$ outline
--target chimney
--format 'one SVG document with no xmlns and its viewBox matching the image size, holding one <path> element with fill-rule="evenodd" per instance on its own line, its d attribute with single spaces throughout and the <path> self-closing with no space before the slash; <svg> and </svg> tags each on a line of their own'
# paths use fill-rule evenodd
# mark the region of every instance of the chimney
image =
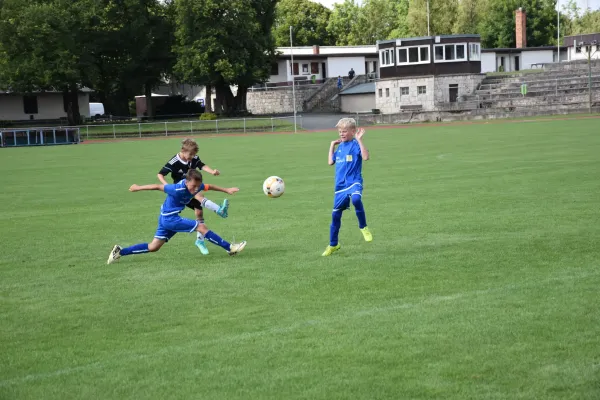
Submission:
<svg viewBox="0 0 600 400">
<path fill-rule="evenodd" d="M 516 36 L 516 48 L 524 48 L 527 46 L 526 35 L 526 13 L 521 7 L 515 12 L 516 32 L 515 30 Z"/>
<path fill-rule="evenodd" d="M 315 55 L 321 54 L 320 53 L 319 45 L 314 45 L 312 46 L 313 50 L 312 54 Z"/>
</svg>

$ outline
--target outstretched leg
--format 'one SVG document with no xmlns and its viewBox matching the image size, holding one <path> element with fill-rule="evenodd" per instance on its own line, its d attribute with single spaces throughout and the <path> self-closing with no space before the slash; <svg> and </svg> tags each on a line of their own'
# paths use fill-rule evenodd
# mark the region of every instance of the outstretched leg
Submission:
<svg viewBox="0 0 600 400">
<path fill-rule="evenodd" d="M 227 251 L 230 255 L 234 255 L 240 252 L 244 249 L 246 245 L 245 241 L 238 243 L 233 243 L 231 244 L 223 239 L 216 233 L 210 230 L 203 224 L 198 224 L 197 231 L 203 234 L 206 239 L 207 240 L 221 247 Z"/>
<path fill-rule="evenodd" d="M 325 250 L 322 256 L 329 256 L 334 252 L 340 249 L 341 246 L 339 245 L 338 240 L 339 233 L 341 226 L 341 220 L 343 211 L 340 209 L 334 209 L 332 213 L 332 221 L 330 227 L 330 243 Z"/>
<path fill-rule="evenodd" d="M 121 256 L 125 256 L 137 254 L 142 254 L 150 252 L 155 252 L 159 250 L 166 242 L 166 240 L 155 238 L 149 243 L 141 243 L 131 246 L 122 249 L 119 245 L 115 245 L 112 250 L 110 254 L 108 259 L 107 264 L 111 264 L 117 261 Z"/>
</svg>

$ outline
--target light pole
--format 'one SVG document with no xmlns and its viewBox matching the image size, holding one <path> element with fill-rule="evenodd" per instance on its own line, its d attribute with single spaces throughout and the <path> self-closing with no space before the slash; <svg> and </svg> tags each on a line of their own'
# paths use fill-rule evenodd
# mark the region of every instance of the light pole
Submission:
<svg viewBox="0 0 600 400">
<path fill-rule="evenodd" d="M 290 41 L 291 63 L 291 69 L 293 100 L 293 104 L 294 126 L 294 132 L 297 133 L 296 111 L 296 106 L 295 87 L 295 82 L 293 72 L 294 67 L 293 69 L 294 64 L 293 59 L 293 48 L 292 31 L 293 27 L 291 25 L 290 28 Z"/>
<path fill-rule="evenodd" d="M 560 0 L 557 0 L 557 62 L 560 62 L 560 5 L 559 7 Z"/>
</svg>

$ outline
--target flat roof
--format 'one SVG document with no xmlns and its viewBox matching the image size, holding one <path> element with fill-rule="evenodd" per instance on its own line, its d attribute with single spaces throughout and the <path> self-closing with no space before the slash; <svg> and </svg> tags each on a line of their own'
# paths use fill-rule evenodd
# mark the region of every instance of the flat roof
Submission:
<svg viewBox="0 0 600 400">
<path fill-rule="evenodd" d="M 494 52 L 499 53 L 519 53 L 524 52 L 546 50 L 544 51 L 552 50 L 556 50 L 558 46 L 539 46 L 541 47 L 536 47 L 514 48 L 500 48 L 482 49 L 481 52 L 484 53 L 490 53 Z M 569 48 L 566 46 L 560 46 L 560 50 L 566 50 Z"/>
<path fill-rule="evenodd" d="M 341 91 L 340 95 L 363 94 L 375 93 L 375 91 L 376 87 L 375 82 L 366 82 L 368 83 L 363 83 Z"/>
<path fill-rule="evenodd" d="M 401 38 L 386 40 L 378 40 L 376 44 L 392 43 L 396 43 L 397 40 L 406 41 L 411 41 L 424 40 L 429 39 L 434 40 L 436 37 L 453 39 L 468 38 L 480 38 L 480 35 L 476 34 L 461 34 L 457 35 L 443 35 L 425 36 L 419 37 Z"/>
</svg>

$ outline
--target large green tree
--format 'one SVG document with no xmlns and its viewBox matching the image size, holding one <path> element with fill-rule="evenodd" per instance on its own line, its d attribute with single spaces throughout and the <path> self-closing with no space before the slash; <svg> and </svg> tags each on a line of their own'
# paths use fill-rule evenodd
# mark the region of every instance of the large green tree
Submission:
<svg viewBox="0 0 600 400">
<path fill-rule="evenodd" d="M 429 0 L 429 31 L 430 35 L 438 35 L 451 34 L 455 23 L 458 10 L 458 0 Z M 428 34 L 427 7 L 427 0 L 412 0 L 409 7 L 407 19 L 408 29 L 412 36 L 425 36 Z"/>
<path fill-rule="evenodd" d="M 176 43 L 175 50 L 177 57 L 175 72 L 182 82 L 207 86 L 207 98 L 209 93 L 208 88 L 215 88 L 217 98 L 216 111 L 229 114 L 245 111 L 245 105 L 247 89 L 254 83 L 263 82 L 269 78 L 271 64 L 275 59 L 274 41 L 271 32 L 275 16 L 275 6 L 278 0 L 232 0 L 225 2 L 214 0 L 199 1 L 195 0 L 178 0 L 176 4 Z M 233 95 L 230 86 L 237 86 L 237 96 Z"/>
<path fill-rule="evenodd" d="M 528 47 L 533 47 L 556 44 L 557 21 L 556 0 L 495 0 L 490 2 L 489 7 L 481 24 L 482 46 L 489 48 L 515 47 L 516 43 L 515 26 L 515 10 L 521 7 L 526 11 L 527 25 L 526 34 Z"/>
<path fill-rule="evenodd" d="M 293 45 L 298 46 L 321 45 L 335 45 L 335 40 L 327 29 L 328 24 L 331 13 L 329 9 L 318 3 L 308 0 L 282 0 L 276 5 L 275 19 L 273 30 L 276 46 L 290 46 L 290 26 L 293 26 Z"/>
<path fill-rule="evenodd" d="M 453 27 L 453 34 L 478 34 L 481 29 L 481 25 L 484 20 L 490 0 L 459 0 L 456 17 Z"/>
<path fill-rule="evenodd" d="M 78 99 L 79 90 L 86 84 L 94 73 L 91 51 L 95 46 L 93 39 L 89 35 L 89 8 L 81 2 L 62 0 L 46 1 L 40 0 L 34 1 L 4 0 L 0 12 L 0 83 L 4 89 L 16 92 L 27 93 L 43 90 L 61 91 L 64 97 L 68 118 L 70 124 L 79 124 L 81 120 Z"/>
</svg>

